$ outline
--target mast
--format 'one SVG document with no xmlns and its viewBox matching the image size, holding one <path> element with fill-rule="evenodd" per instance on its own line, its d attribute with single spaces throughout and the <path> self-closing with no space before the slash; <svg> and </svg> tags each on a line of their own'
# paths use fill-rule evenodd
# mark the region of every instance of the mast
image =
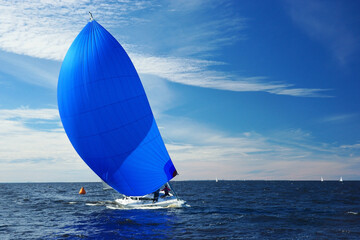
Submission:
<svg viewBox="0 0 360 240">
<path fill-rule="evenodd" d="M 177 200 L 179 200 L 178 196 L 174 189 L 173 188 L 170 183 L 170 182 L 169 180 L 168 184 L 170 188 L 174 194 Z"/>
<path fill-rule="evenodd" d="M 90 20 L 91 21 L 95 20 L 94 19 L 91 12 L 89 10 Z"/>
</svg>

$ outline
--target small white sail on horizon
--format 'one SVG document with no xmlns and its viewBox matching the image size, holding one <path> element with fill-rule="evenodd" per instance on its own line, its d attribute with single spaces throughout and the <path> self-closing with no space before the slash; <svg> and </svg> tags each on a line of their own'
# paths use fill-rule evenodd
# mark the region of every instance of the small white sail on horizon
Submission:
<svg viewBox="0 0 360 240">
<path fill-rule="evenodd" d="M 339 182 L 343 182 L 343 178 L 341 177 L 340 176 Z"/>
<path fill-rule="evenodd" d="M 321 182 L 325 181 L 324 180 L 322 176 L 321 177 Z"/>
</svg>

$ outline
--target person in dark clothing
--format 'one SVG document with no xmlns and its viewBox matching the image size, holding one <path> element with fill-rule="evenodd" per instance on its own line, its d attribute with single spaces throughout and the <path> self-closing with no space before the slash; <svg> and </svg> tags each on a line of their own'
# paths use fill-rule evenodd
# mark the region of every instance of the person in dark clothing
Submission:
<svg viewBox="0 0 360 240">
<path fill-rule="evenodd" d="M 159 189 L 153 193 L 154 195 L 153 203 L 157 202 L 159 197 L 159 193 L 160 189 Z"/>
<path fill-rule="evenodd" d="M 168 187 L 167 183 L 162 190 L 164 191 L 164 195 L 161 197 L 164 198 L 167 196 L 170 196 L 169 192 L 172 190 Z"/>
</svg>

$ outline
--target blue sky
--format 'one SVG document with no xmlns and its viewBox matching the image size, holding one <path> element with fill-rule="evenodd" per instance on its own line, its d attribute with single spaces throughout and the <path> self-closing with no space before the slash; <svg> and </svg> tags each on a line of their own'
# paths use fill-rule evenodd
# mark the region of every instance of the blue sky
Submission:
<svg viewBox="0 0 360 240">
<path fill-rule="evenodd" d="M 199 179 L 310 179 L 339 179 L 341 175 L 346 180 L 360 179 L 360 57 L 360 21 L 358 1 L 180 1 L 77 1 L 68 0 L 59 2 L 47 1 L 0 1 L 0 124 L 0 182 L 29 181 L 95 181 L 99 180 L 75 153 L 62 128 L 57 109 L 56 92 L 57 79 L 62 60 L 71 43 L 88 21 L 88 11 L 92 12 L 95 19 L 114 35 L 130 56 L 141 78 L 165 143 L 179 173 L 178 180 Z"/>
</svg>

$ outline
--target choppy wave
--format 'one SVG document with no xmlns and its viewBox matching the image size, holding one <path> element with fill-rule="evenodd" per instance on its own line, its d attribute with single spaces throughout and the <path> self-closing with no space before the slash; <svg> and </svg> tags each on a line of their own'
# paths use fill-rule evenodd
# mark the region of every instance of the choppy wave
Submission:
<svg viewBox="0 0 360 240">
<path fill-rule="evenodd" d="M 186 182 L 173 182 L 173 187 L 177 190 L 179 197 L 185 201 L 181 206 L 175 205 L 153 206 L 140 203 L 131 205 L 118 203 L 123 196 L 112 190 L 102 191 L 102 183 L 54 183 L 32 184 L 0 184 L 0 239 L 165 239 L 323 239 L 360 239 L 359 222 L 360 190 L 360 182 L 345 182 L 341 185 L 337 182 L 243 181 L 223 181 L 217 183 L 213 181 L 188 181 Z M 87 194 L 79 196 L 78 192 L 81 186 L 85 187 Z"/>
</svg>

